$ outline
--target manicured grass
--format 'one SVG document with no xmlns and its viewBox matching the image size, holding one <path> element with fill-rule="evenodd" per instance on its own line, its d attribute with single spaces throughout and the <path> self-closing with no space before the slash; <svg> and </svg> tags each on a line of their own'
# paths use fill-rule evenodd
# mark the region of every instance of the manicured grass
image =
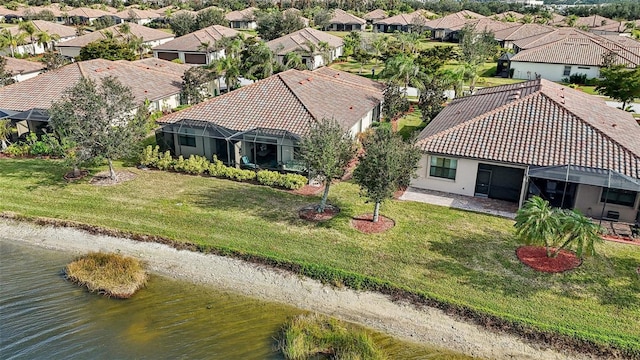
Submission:
<svg viewBox="0 0 640 360">
<path fill-rule="evenodd" d="M 420 131 L 424 128 L 424 124 L 421 117 L 421 112 L 417 105 L 414 105 L 414 111 L 404 116 L 398 120 L 398 126 L 397 131 L 402 137 L 406 139 L 413 135 L 415 132 Z"/>
<path fill-rule="evenodd" d="M 579 268 L 569 272 L 551 275 L 536 272 L 520 263 L 515 256 L 516 242 L 513 236 L 513 222 L 506 219 L 414 202 L 389 201 L 383 204 L 381 212 L 396 221 L 396 226 L 384 234 L 365 235 L 349 227 L 350 217 L 374 210 L 358 196 L 358 187 L 350 183 L 340 183 L 332 187 L 329 200 L 343 210 L 338 216 L 324 223 L 309 223 L 298 219 L 296 210 L 305 205 L 317 202 L 319 198 L 299 196 L 271 188 L 217 179 L 130 168 L 138 177 L 132 181 L 109 187 L 96 187 L 84 182 L 68 184 L 60 179 L 67 170 L 54 161 L 34 159 L 25 160 L 3 159 L 0 163 L 0 209 L 25 215 L 63 219 L 144 234 L 151 234 L 212 247 L 222 247 L 244 253 L 331 268 L 377 278 L 401 288 L 444 302 L 466 307 L 544 331 L 550 331 L 606 344 L 612 344 L 640 354 L 640 280 L 636 270 L 640 264 L 640 249 L 635 246 L 608 242 L 598 248 L 599 256 L 587 259 Z"/>
</svg>

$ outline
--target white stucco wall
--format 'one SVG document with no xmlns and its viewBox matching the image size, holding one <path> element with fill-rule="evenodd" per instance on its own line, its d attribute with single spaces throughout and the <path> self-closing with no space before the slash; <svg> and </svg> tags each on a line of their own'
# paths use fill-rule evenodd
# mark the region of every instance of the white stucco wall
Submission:
<svg viewBox="0 0 640 360">
<path fill-rule="evenodd" d="M 586 185 L 579 185 L 576 194 L 576 201 L 573 207 L 587 216 L 597 218 L 601 216 L 604 203 L 599 200 L 601 200 L 602 192 L 607 190 L 596 186 Z M 620 221 L 633 223 L 635 220 L 636 214 L 640 205 L 640 196 L 637 196 L 635 206 L 631 207 L 620 205 L 607 203 L 605 209 L 604 213 L 606 217 L 607 211 L 618 211 L 620 215 Z"/>
<path fill-rule="evenodd" d="M 66 47 L 59 47 L 57 48 L 61 55 L 69 57 L 74 58 L 80 55 L 80 47 L 68 47 L 64 46 Z"/>
<path fill-rule="evenodd" d="M 150 111 L 156 111 L 160 110 L 160 111 L 169 109 L 170 110 L 174 109 L 180 105 L 180 94 L 176 93 L 167 97 L 151 102 L 150 107 Z"/>
<path fill-rule="evenodd" d="M 419 176 L 411 181 L 411 186 L 418 188 L 452 193 L 470 196 L 474 195 L 478 165 L 479 161 L 468 159 L 449 157 L 449 158 L 458 160 L 455 180 L 429 176 L 430 164 L 430 159 L 431 155 L 427 154 L 423 154 L 418 164 L 417 175 Z"/>
<path fill-rule="evenodd" d="M 17 82 L 20 82 L 28 79 L 33 78 L 40 74 L 43 71 L 35 71 L 37 72 L 33 72 L 18 74 L 11 77 Z"/>
<path fill-rule="evenodd" d="M 355 125 L 351 127 L 350 132 L 352 137 L 354 138 L 358 135 L 357 134 L 366 130 L 370 127 L 373 120 L 373 114 L 374 112 L 372 108 L 371 110 L 367 112 L 367 114 L 360 119 Z"/>
<path fill-rule="evenodd" d="M 564 70 L 565 64 L 555 64 L 537 63 L 525 62 L 511 61 L 511 69 L 513 69 L 513 78 L 518 79 L 535 79 L 536 73 L 545 79 L 552 81 L 560 81 L 568 76 L 563 74 Z M 588 78 L 597 78 L 601 74 L 598 66 L 592 66 L 571 65 L 571 75 L 576 74 L 586 74 Z"/>
</svg>

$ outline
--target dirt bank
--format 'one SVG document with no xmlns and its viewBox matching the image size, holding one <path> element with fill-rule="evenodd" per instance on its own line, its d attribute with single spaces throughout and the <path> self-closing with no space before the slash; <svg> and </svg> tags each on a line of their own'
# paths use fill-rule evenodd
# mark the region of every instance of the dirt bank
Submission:
<svg viewBox="0 0 640 360">
<path fill-rule="evenodd" d="M 150 270 L 159 274 L 196 283 L 211 285 L 226 290 L 257 298 L 289 304 L 307 310 L 320 312 L 346 320 L 358 323 L 403 339 L 449 349 L 473 356 L 490 359 L 594 359 L 586 355 L 567 355 L 548 349 L 543 349 L 528 343 L 515 336 L 493 332 L 482 327 L 464 322 L 450 316 L 437 309 L 427 308 L 418 309 L 412 305 L 395 303 L 383 295 L 371 292 L 358 292 L 347 289 L 338 289 L 324 285 L 319 282 L 281 271 L 229 258 L 188 251 L 181 251 L 165 245 L 147 242 L 139 242 L 121 238 L 89 234 L 80 230 L 69 228 L 43 227 L 29 223 L 0 219 L 0 241 L 11 241 L 78 254 L 94 251 L 120 252 L 146 261 Z"/>
</svg>

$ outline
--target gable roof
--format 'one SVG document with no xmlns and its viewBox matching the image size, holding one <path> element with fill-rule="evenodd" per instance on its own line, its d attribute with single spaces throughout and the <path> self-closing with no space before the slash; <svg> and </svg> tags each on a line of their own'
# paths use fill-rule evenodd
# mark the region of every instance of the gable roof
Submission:
<svg viewBox="0 0 640 360">
<path fill-rule="evenodd" d="M 5 71 L 14 76 L 21 74 L 27 74 L 41 71 L 47 67 L 43 63 L 8 57 L 2 57 L 6 60 L 5 65 Z"/>
<path fill-rule="evenodd" d="M 229 21 L 255 21 L 255 13 L 258 9 L 254 7 L 250 7 L 239 11 L 234 11 L 230 12 L 225 15 L 225 19 Z"/>
<path fill-rule="evenodd" d="M 517 20 L 524 18 L 524 15 L 520 13 L 513 11 L 504 11 L 506 12 L 499 13 L 492 16 L 492 18 L 502 21 L 505 21 L 508 17 L 513 18 Z"/>
<path fill-rule="evenodd" d="M 576 65 L 601 66 L 605 55 L 614 52 L 616 55 L 614 63 L 624 65 L 627 67 L 633 68 L 640 65 L 640 53 L 629 50 L 622 45 L 606 39 L 600 36 L 589 34 L 589 35 L 577 33 L 576 36 L 568 36 L 556 41 L 521 51 L 511 58 L 511 61 L 546 63 Z"/>
<path fill-rule="evenodd" d="M 229 38 L 238 36 L 239 32 L 233 29 L 219 25 L 214 25 L 182 36 L 160 45 L 155 46 L 152 50 L 183 51 L 194 51 L 205 52 L 201 49 L 204 44 L 209 44 L 209 46 L 213 46 L 217 42 L 226 37 Z"/>
<path fill-rule="evenodd" d="M 438 19 L 431 20 L 426 22 L 425 26 L 432 29 L 444 29 L 461 28 L 465 24 L 476 19 L 484 18 L 484 16 L 467 10 L 464 10 L 448 15 Z"/>
<path fill-rule="evenodd" d="M 609 106 L 600 98 L 542 79 L 482 89 L 474 95 L 453 100 L 419 135 L 418 145 L 426 152 L 509 163 L 539 166 L 572 165 L 613 170 L 631 177 L 640 179 L 640 128 L 630 113 Z"/>
<path fill-rule="evenodd" d="M 520 24 L 504 29 L 495 31 L 494 34 L 496 40 L 501 41 L 514 41 L 544 34 L 551 32 L 555 30 L 554 28 L 549 26 L 532 23 L 530 24 Z"/>
<path fill-rule="evenodd" d="M 334 9 L 333 12 L 332 17 L 329 22 L 331 24 L 366 24 L 366 20 L 358 17 L 345 11 L 340 9 Z"/>
<path fill-rule="evenodd" d="M 33 20 L 32 22 L 38 31 L 42 32 L 46 32 L 50 34 L 50 35 L 55 34 L 61 38 L 72 37 L 76 36 L 76 32 L 75 28 L 47 21 L 41 20 Z M 22 31 L 17 27 L 8 27 L 9 31 L 14 35 Z"/>
<path fill-rule="evenodd" d="M 165 15 L 159 15 L 156 11 L 137 9 L 139 8 L 128 8 L 130 9 L 125 9 L 112 15 L 122 19 L 130 19 L 132 14 L 138 19 L 154 19 L 159 18 Z"/>
<path fill-rule="evenodd" d="M 307 27 L 276 39 L 267 42 L 267 46 L 277 55 L 284 55 L 293 51 L 297 51 L 310 52 L 308 45 L 309 42 L 317 46 L 320 42 L 324 42 L 328 43 L 330 48 L 336 48 L 343 45 L 343 40 L 340 38 L 322 31 Z"/>
<path fill-rule="evenodd" d="M 325 118 L 335 118 L 345 129 L 349 129 L 383 100 L 383 92 L 373 86 L 355 85 L 355 79 L 340 80 L 316 71 L 302 71 L 290 69 L 218 97 L 213 98 L 189 108 L 166 116 L 158 120 L 159 123 L 173 123 L 185 120 L 193 120 L 210 122 L 234 131 L 245 131 L 257 128 L 283 130 L 303 137 L 307 133 L 311 122 Z"/>
<path fill-rule="evenodd" d="M 390 17 L 381 19 L 375 22 L 375 24 L 391 25 L 406 26 L 417 23 L 422 24 L 427 23 L 428 19 L 425 17 L 421 11 L 417 11 L 407 14 L 400 14 Z"/>
<path fill-rule="evenodd" d="M 111 13 L 109 12 L 97 9 L 94 9 L 86 7 L 79 7 L 73 9 L 69 11 L 67 11 L 67 15 L 70 17 L 79 16 L 77 17 L 92 18 L 98 18 L 104 16 L 111 15 Z"/>
<path fill-rule="evenodd" d="M 593 16 L 581 17 L 576 20 L 576 26 L 585 26 L 590 28 L 594 28 L 603 26 L 608 25 L 617 25 L 621 24 L 618 21 L 611 19 L 598 15 L 591 15 Z"/>
<path fill-rule="evenodd" d="M 84 47 L 90 43 L 108 38 L 109 37 L 105 34 L 110 31 L 115 39 L 122 39 L 127 38 L 128 34 L 123 33 L 120 28 L 123 24 L 119 24 L 110 27 L 89 33 L 83 35 L 56 45 L 58 47 Z M 134 23 L 126 23 L 129 27 L 131 35 L 141 38 L 146 42 L 173 38 L 173 35 L 160 30 L 154 29 Z"/>
<path fill-rule="evenodd" d="M 496 20 L 489 18 L 481 18 L 474 20 L 470 20 L 464 23 L 460 23 L 459 25 L 453 26 L 449 29 L 455 30 L 459 30 L 466 26 L 470 26 L 474 32 L 481 32 L 486 31 L 494 33 L 497 31 L 502 30 L 509 28 L 513 26 L 511 23 L 507 23 Z"/>
<path fill-rule="evenodd" d="M 383 19 L 388 17 L 388 15 L 384 10 L 380 9 L 376 9 L 374 10 L 369 12 L 362 17 L 366 20 L 371 20 L 373 21 Z"/>
<path fill-rule="evenodd" d="M 147 99 L 153 101 L 161 99 L 180 92 L 182 79 L 175 71 L 175 67 L 167 68 L 159 66 L 154 67 L 146 66 L 142 63 L 123 61 L 112 61 L 100 59 L 73 63 L 24 81 L 0 88 L 0 108 L 5 110 L 24 111 L 36 108 L 41 109 L 48 109 L 52 102 L 59 100 L 63 95 L 66 89 L 72 87 L 83 77 L 98 80 L 110 76 L 114 76 L 122 83 L 131 88 L 137 102 L 141 102 Z M 182 65 L 186 71 L 189 66 Z"/>
</svg>

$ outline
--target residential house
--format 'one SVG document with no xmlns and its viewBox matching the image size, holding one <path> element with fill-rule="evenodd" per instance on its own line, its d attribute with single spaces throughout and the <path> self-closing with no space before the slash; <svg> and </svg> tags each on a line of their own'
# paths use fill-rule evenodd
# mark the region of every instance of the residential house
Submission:
<svg viewBox="0 0 640 360">
<path fill-rule="evenodd" d="M 339 9 L 335 9 L 329 22 L 329 25 L 324 29 L 330 31 L 360 31 L 364 30 L 367 21 L 343 10 Z"/>
<path fill-rule="evenodd" d="M 496 14 L 491 17 L 495 20 L 506 22 L 517 23 L 521 21 L 525 16 L 523 14 L 513 11 L 508 11 Z"/>
<path fill-rule="evenodd" d="M 527 43 L 526 39 L 514 42 L 517 49 L 523 46 L 527 49 L 519 50 L 510 60 L 510 68 L 514 78 L 521 79 L 532 79 L 539 77 L 553 81 L 560 81 L 575 74 L 583 74 L 590 78 L 598 78 L 606 54 L 614 54 L 614 63 L 624 65 L 629 68 L 634 68 L 640 64 L 640 54 L 617 43 L 600 36 L 574 29 L 562 29 L 536 37 L 535 41 Z"/>
<path fill-rule="evenodd" d="M 305 28 L 295 32 L 270 41 L 267 44 L 277 57 L 278 62 L 284 65 L 286 54 L 293 52 L 297 52 L 301 54 L 303 63 L 311 70 L 315 69 L 333 61 L 343 54 L 343 48 L 344 44 L 342 39 L 322 31 L 311 28 Z M 322 43 L 326 44 L 327 48 L 323 49 Z"/>
<path fill-rule="evenodd" d="M 484 16 L 468 10 L 464 10 L 436 19 L 428 21 L 424 24 L 425 28 L 432 32 L 432 38 L 438 40 L 447 41 L 451 39 L 453 33 L 458 31 L 468 22 L 483 18 Z"/>
<path fill-rule="evenodd" d="M 44 63 L 31 61 L 9 57 L 2 57 L 6 60 L 5 65 L 5 71 L 9 73 L 16 82 L 20 82 L 34 77 L 38 75 L 44 71 L 45 67 Z"/>
<path fill-rule="evenodd" d="M 363 16 L 363 20 L 364 18 L 366 20 L 368 24 L 372 24 L 380 20 L 384 19 L 388 17 L 388 15 L 384 10 L 380 9 L 376 9 L 370 12 L 369 12 Z"/>
<path fill-rule="evenodd" d="M 217 59 L 225 57 L 225 50 L 218 43 L 224 38 L 232 38 L 238 36 L 239 32 L 233 29 L 218 25 L 214 25 L 209 27 L 190 33 L 154 47 L 153 50 L 154 57 L 170 61 L 177 59 L 186 64 L 206 65 Z"/>
<path fill-rule="evenodd" d="M 529 24 L 513 24 L 513 26 L 500 30 L 494 31 L 494 35 L 501 47 L 508 49 L 513 49 L 513 42 L 515 41 L 549 33 L 555 30 L 553 27 L 545 25 L 531 23 Z"/>
<path fill-rule="evenodd" d="M 42 54 L 48 49 L 53 50 L 56 45 L 70 40 L 76 38 L 76 32 L 73 27 L 62 25 L 55 23 L 42 20 L 33 20 L 32 23 L 33 23 L 37 33 L 42 32 L 46 32 L 50 35 L 59 37 L 57 39 L 46 44 L 39 44 L 35 36 L 32 43 L 29 37 L 25 39 L 26 43 L 21 45 L 14 49 L 14 52 L 18 54 Z M 14 36 L 22 32 L 17 26 L 7 28 Z M 0 55 L 6 55 L 11 53 L 10 49 L 5 49 L 4 51 L 0 51 Z"/>
<path fill-rule="evenodd" d="M 62 55 L 69 57 L 74 58 L 80 55 L 80 50 L 84 47 L 91 43 L 112 37 L 119 40 L 124 41 L 130 37 L 134 36 L 142 39 L 145 46 L 149 48 L 166 43 L 174 39 L 173 35 L 166 32 L 133 23 L 128 23 L 129 32 L 125 32 L 123 28 L 123 24 L 116 25 L 103 29 L 82 35 L 70 41 L 59 43 L 56 47 Z"/>
<path fill-rule="evenodd" d="M 257 28 L 256 18 L 255 13 L 258 9 L 254 7 L 250 7 L 243 10 L 230 12 L 225 15 L 225 19 L 230 23 L 229 27 L 233 29 L 248 29 L 252 30 Z"/>
<path fill-rule="evenodd" d="M 109 76 L 113 76 L 123 84 L 130 87 L 137 103 L 142 104 L 148 100 L 150 104 L 150 110 L 170 110 L 180 105 L 180 99 L 182 75 L 190 66 L 168 62 L 162 63 L 156 59 L 148 59 L 130 62 L 122 60 L 118 61 L 112 61 L 101 59 L 95 59 L 90 61 L 76 62 L 27 80 L 0 88 L 0 111 L 10 114 L 9 118 L 16 127 L 20 136 L 30 132 L 40 132 L 48 126 L 49 116 L 47 111 L 53 102 L 60 100 L 67 89 L 73 86 L 83 77 L 98 81 Z"/>
<path fill-rule="evenodd" d="M 280 169 L 299 159 L 298 141 L 308 133 L 311 123 L 333 118 L 354 136 L 370 127 L 371 123 L 379 119 L 384 85 L 363 77 L 324 67 L 313 71 L 290 69 L 236 90 L 158 119 L 162 127 L 157 134 L 158 143 L 169 149 L 177 156 L 201 155 L 210 159 L 214 156 L 228 164 L 253 164 L 263 168 Z"/>
<path fill-rule="evenodd" d="M 66 13 L 68 20 L 71 24 L 85 24 L 89 25 L 93 23 L 98 18 L 112 15 L 112 13 L 108 11 L 103 10 L 84 7 L 79 7 L 68 11 Z"/>
<path fill-rule="evenodd" d="M 629 26 L 635 25 L 631 22 L 616 22 L 618 21 L 612 23 L 603 25 L 598 27 L 590 28 L 589 32 L 599 35 L 620 35 L 624 34 L 629 35 L 630 31 Z"/>
<path fill-rule="evenodd" d="M 136 8 L 129 8 L 116 13 L 111 16 L 116 20 L 117 25 L 119 23 L 128 22 L 135 23 L 139 25 L 145 25 L 151 23 L 152 21 L 160 19 L 164 17 L 164 15 L 160 15 L 155 11 L 138 9 Z"/>
<path fill-rule="evenodd" d="M 482 18 L 478 19 L 471 20 L 455 25 L 449 27 L 450 32 L 446 36 L 446 40 L 451 41 L 460 41 L 460 32 L 463 28 L 468 27 L 475 33 L 489 32 L 493 33 L 513 27 L 513 24 L 511 23 L 499 21 L 489 18 Z"/>
<path fill-rule="evenodd" d="M 379 32 L 384 32 L 389 33 L 397 31 L 406 32 L 411 32 L 414 28 L 419 27 L 421 28 L 429 21 L 427 16 L 435 16 L 435 14 L 425 11 L 418 10 L 412 13 L 406 14 L 402 14 L 374 21 L 374 31 Z"/>
<path fill-rule="evenodd" d="M 604 214 L 617 214 L 621 221 L 633 222 L 637 216 L 640 199 L 640 128 L 630 113 L 607 106 L 603 99 L 542 79 L 482 89 L 475 94 L 453 100 L 420 134 L 417 143 L 424 153 L 419 164 L 418 177 L 410 183 L 413 187 L 471 196 L 504 200 L 522 204 L 529 196 L 538 195 L 550 201 L 553 206 L 578 209 L 588 216 L 600 217 Z"/>
</svg>

